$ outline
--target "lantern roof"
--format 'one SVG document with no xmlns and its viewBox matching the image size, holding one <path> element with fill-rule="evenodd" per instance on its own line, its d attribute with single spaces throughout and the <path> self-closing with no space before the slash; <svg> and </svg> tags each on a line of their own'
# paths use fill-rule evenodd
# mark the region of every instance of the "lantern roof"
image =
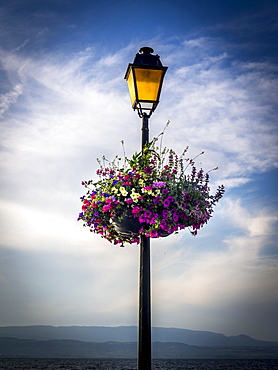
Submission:
<svg viewBox="0 0 278 370">
<path fill-rule="evenodd" d="M 161 63 L 159 55 L 156 55 L 150 54 L 154 52 L 154 51 L 152 48 L 148 47 L 142 47 L 136 55 L 134 59 L 134 60 L 133 64 L 142 66 L 146 65 L 149 66 L 153 66 L 162 67 L 162 63 Z"/>
<path fill-rule="evenodd" d="M 160 60 L 160 57 L 157 53 L 156 55 L 150 54 L 154 52 L 154 50 L 150 47 L 143 47 L 139 49 L 139 53 L 136 53 L 133 63 L 133 64 L 129 63 L 126 73 L 124 78 L 127 79 L 127 74 L 129 73 L 130 67 L 131 66 L 137 66 L 142 68 L 157 67 L 158 67 L 159 70 L 161 66 L 163 70 L 168 68 L 163 66 Z"/>
</svg>

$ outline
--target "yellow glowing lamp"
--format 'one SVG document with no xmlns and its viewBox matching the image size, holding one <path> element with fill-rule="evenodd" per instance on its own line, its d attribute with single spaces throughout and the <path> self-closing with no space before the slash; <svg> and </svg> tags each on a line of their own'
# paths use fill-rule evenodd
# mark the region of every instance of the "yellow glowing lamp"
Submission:
<svg viewBox="0 0 278 370">
<path fill-rule="evenodd" d="M 137 110 L 140 117 L 146 116 L 150 117 L 153 112 L 156 108 L 158 104 L 164 76 L 168 67 L 163 66 L 158 55 L 151 55 L 155 51 L 149 47 L 142 47 L 136 55 L 133 64 L 129 64 L 124 78 L 126 79 L 133 109 Z"/>
</svg>

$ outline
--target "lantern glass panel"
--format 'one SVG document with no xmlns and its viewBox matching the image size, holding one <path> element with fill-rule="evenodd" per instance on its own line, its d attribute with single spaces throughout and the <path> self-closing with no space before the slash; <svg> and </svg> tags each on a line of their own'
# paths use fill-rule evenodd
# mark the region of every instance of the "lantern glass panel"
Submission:
<svg viewBox="0 0 278 370">
<path fill-rule="evenodd" d="M 136 95 L 134 83 L 133 72 L 134 71 L 130 70 L 128 76 L 127 81 L 130 97 L 132 105 L 133 106 L 136 100 Z"/>
<path fill-rule="evenodd" d="M 161 82 L 164 74 L 164 70 L 155 70 L 140 68 L 134 68 L 135 79 L 137 87 L 138 97 L 138 101 L 157 101 L 159 97 L 158 96 Z"/>
<path fill-rule="evenodd" d="M 154 103 L 152 102 L 140 102 L 140 105 L 141 109 L 146 110 L 152 110 L 154 106 Z"/>
</svg>

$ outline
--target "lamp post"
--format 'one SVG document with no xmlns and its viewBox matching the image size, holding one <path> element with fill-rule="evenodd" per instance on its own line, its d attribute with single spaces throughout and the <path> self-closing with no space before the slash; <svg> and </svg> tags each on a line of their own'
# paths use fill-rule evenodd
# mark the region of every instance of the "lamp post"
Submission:
<svg viewBox="0 0 278 370">
<path fill-rule="evenodd" d="M 124 78 L 127 82 L 131 100 L 132 108 L 138 112 L 140 118 L 142 118 L 142 150 L 149 141 L 149 118 L 156 108 L 158 104 L 164 76 L 168 67 L 163 66 L 158 55 L 153 55 L 154 50 L 149 47 L 142 47 L 136 55 L 133 64 L 129 64 Z M 139 320 L 138 353 L 138 370 L 151 370 L 151 308 L 150 271 L 150 239 L 144 235 L 140 236 L 140 264 L 139 287 Z"/>
</svg>

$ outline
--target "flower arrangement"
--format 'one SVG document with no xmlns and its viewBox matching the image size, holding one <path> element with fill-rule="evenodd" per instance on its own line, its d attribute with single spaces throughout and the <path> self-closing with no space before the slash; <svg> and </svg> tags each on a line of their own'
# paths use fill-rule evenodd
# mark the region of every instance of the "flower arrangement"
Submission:
<svg viewBox="0 0 278 370">
<path fill-rule="evenodd" d="M 172 150 L 166 148 L 162 151 L 155 147 L 157 139 L 145 145 L 142 151 L 133 155 L 130 159 L 126 158 L 124 153 L 124 164 L 117 155 L 111 163 L 103 157 L 103 163 L 99 160 L 100 167 L 96 172 L 99 177 L 98 181 L 91 180 L 81 182 L 87 190 L 87 194 L 80 198 L 82 202 L 82 211 L 77 219 L 84 221 L 84 226 L 88 226 L 91 232 L 95 232 L 114 244 L 133 243 L 139 243 L 140 235 L 155 238 L 168 235 L 188 227 L 192 235 L 197 235 L 198 230 L 212 217 L 213 207 L 224 194 L 224 185 L 219 186 L 215 194 L 211 195 L 209 186 L 209 173 L 205 173 L 201 168 L 198 172 L 193 159 L 185 158 L 188 146 L 180 157 Z M 129 223 L 134 222 L 135 228 L 125 232 L 118 229 L 117 224 L 128 217 Z"/>
</svg>

